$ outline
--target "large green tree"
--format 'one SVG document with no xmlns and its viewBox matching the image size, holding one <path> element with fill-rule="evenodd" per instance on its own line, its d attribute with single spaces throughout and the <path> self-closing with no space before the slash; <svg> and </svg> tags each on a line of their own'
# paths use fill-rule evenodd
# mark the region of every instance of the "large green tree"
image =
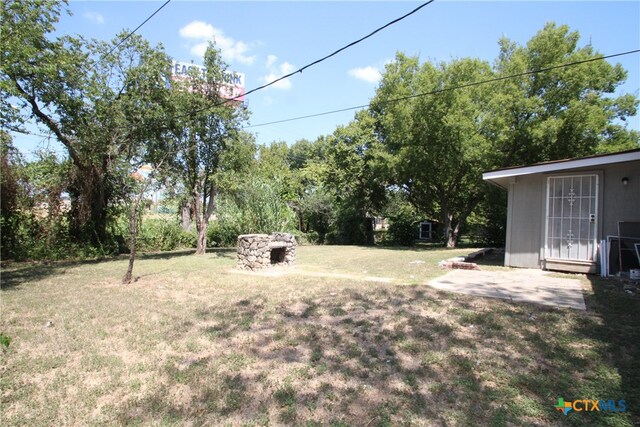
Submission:
<svg viewBox="0 0 640 427">
<path fill-rule="evenodd" d="M 327 165 L 323 182 L 323 188 L 332 192 L 335 202 L 336 228 L 335 233 L 329 241 L 339 243 L 374 244 L 373 218 L 381 209 L 385 201 L 385 190 L 387 183 L 387 158 L 375 133 L 375 121 L 368 111 L 362 111 L 357 113 L 353 121 L 345 126 L 340 126 L 327 139 Z"/>
<path fill-rule="evenodd" d="M 337 204 L 335 193 L 327 184 L 327 178 L 330 174 L 329 149 L 329 138 L 320 135 L 315 141 L 299 140 L 291 146 L 288 155 L 289 164 L 294 178 L 297 183 L 296 187 L 298 191 L 295 207 L 298 218 L 298 227 L 301 232 L 308 233 L 308 237 L 312 242 L 325 243 L 325 236 L 336 227 L 337 213 Z"/>
<path fill-rule="evenodd" d="M 490 64 L 478 60 L 466 59 L 437 64 L 428 62 L 420 65 L 417 58 L 398 54 L 394 63 L 388 65 L 372 105 L 373 114 L 378 120 L 380 133 L 390 156 L 390 165 L 394 182 L 405 190 L 411 202 L 426 215 L 438 218 L 442 224 L 447 247 L 455 246 L 461 227 L 482 197 L 483 191 L 481 173 L 491 166 L 488 155 L 491 149 L 491 141 L 482 131 L 484 116 L 484 107 L 490 96 L 489 87 L 479 86 L 447 91 L 431 96 L 417 96 L 401 102 L 393 102 L 394 98 L 432 92 L 488 78 L 491 74 Z"/>
<path fill-rule="evenodd" d="M 488 195 L 480 175 L 484 170 L 639 147 L 638 133 L 627 129 L 624 119 L 637 113 L 638 98 L 628 94 L 614 96 L 615 89 L 626 79 L 626 73 L 620 65 L 613 65 L 601 59 L 564 67 L 560 65 L 595 59 L 601 56 L 590 44 L 579 48 L 579 34 L 563 26 L 548 23 L 524 47 L 504 38 L 499 41 L 500 53 L 493 65 L 474 59 L 462 59 L 439 63 L 420 63 L 418 58 L 398 54 L 395 62 L 388 65 L 372 103 L 371 111 L 377 121 L 378 134 L 389 154 L 393 181 L 407 192 L 409 199 L 420 211 L 441 221 L 447 246 L 454 246 L 469 215 Z M 478 85 L 474 83 L 513 75 L 518 76 Z M 484 203 L 485 211 L 492 210 L 491 204 Z M 488 212 L 492 217 L 499 212 Z"/>
<path fill-rule="evenodd" d="M 637 113 L 638 98 L 631 94 L 614 95 L 615 90 L 626 80 L 627 73 L 620 64 L 613 65 L 603 59 L 541 72 L 536 71 L 593 59 L 603 56 L 590 43 L 579 47 L 580 36 L 577 31 L 570 31 L 568 26 L 549 23 L 523 46 L 505 38 L 499 40 L 499 55 L 493 66 L 496 78 L 522 73 L 520 77 L 505 79 L 492 86 L 492 95 L 486 106 L 487 131 L 494 143 L 494 165 L 503 167 L 580 156 L 638 148 L 640 142 L 638 132 L 627 130 L 625 119 Z"/>
<path fill-rule="evenodd" d="M 166 99 L 166 81 L 169 70 L 169 60 L 160 48 L 153 48 L 139 36 L 133 35 L 122 41 L 126 33 L 120 34 L 111 42 L 88 41 L 80 37 L 68 36 L 54 36 L 55 25 L 64 9 L 63 5 L 56 1 L 10 0 L 2 3 L 0 49 L 2 53 L 0 68 L 0 104 L 2 125 L 12 129 L 21 129 L 25 121 L 34 120 L 53 135 L 65 148 L 72 165 L 67 191 L 71 198 L 70 223 L 72 234 L 79 240 L 102 246 L 107 236 L 107 225 L 119 201 L 126 197 L 124 183 L 130 170 L 130 160 L 138 157 L 145 143 L 164 121 L 160 116 Z"/>
<path fill-rule="evenodd" d="M 196 254 L 204 254 L 207 246 L 207 230 L 210 218 L 216 208 L 216 196 L 219 192 L 216 178 L 222 154 L 231 140 L 240 138 L 240 125 L 247 115 L 245 108 L 236 102 L 227 102 L 221 94 L 221 87 L 224 83 L 228 67 L 222 60 L 219 51 L 211 43 L 205 52 L 204 63 L 206 70 L 205 74 L 193 68 L 187 79 L 173 82 L 171 99 L 174 109 L 167 127 L 166 138 L 168 146 L 162 151 L 174 153 L 168 162 L 172 174 L 180 183 L 186 196 L 188 207 L 194 220 L 198 236 Z"/>
</svg>

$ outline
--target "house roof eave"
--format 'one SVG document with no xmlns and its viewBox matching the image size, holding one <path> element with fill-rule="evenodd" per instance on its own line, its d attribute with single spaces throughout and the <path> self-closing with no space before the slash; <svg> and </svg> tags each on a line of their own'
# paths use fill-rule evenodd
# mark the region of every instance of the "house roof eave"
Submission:
<svg viewBox="0 0 640 427">
<path fill-rule="evenodd" d="M 504 188 L 504 186 L 499 181 L 517 176 L 534 174 L 539 173 L 546 173 L 566 170 L 600 166 L 605 165 L 640 160 L 640 149 L 636 149 L 623 152 L 599 155 L 588 157 L 547 162 L 526 166 L 515 167 L 500 169 L 483 173 L 483 180 L 495 183 Z"/>
</svg>

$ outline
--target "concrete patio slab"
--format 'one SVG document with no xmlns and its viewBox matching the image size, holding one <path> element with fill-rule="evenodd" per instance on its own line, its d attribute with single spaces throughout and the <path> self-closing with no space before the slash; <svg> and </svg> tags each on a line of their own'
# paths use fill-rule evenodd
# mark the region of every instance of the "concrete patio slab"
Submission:
<svg viewBox="0 0 640 427">
<path fill-rule="evenodd" d="M 454 270 L 428 283 L 431 287 L 442 290 L 484 297 L 497 298 L 561 307 L 566 307 L 581 310 L 586 309 L 580 280 L 551 277 L 545 271 L 530 269 L 518 269 L 507 271 L 488 271 Z"/>
</svg>

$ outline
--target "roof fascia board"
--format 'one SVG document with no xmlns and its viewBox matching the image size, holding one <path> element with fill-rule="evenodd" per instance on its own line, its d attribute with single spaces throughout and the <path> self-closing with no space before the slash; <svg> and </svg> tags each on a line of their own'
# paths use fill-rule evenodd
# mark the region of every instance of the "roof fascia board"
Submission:
<svg viewBox="0 0 640 427">
<path fill-rule="evenodd" d="M 609 164 L 627 162 L 636 160 L 640 160 L 640 151 L 621 153 L 598 157 L 569 160 L 545 164 L 528 166 L 517 168 L 487 172 L 483 173 L 483 180 L 491 180 L 538 173 L 544 173 L 553 172 L 561 170 L 600 166 Z"/>
</svg>

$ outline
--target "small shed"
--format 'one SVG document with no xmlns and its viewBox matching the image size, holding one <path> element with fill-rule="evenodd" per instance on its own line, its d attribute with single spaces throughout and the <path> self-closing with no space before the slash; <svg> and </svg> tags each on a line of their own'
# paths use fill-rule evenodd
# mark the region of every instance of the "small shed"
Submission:
<svg viewBox="0 0 640 427">
<path fill-rule="evenodd" d="M 508 191 L 508 206 L 505 257 L 505 266 L 535 268 L 570 272 L 595 273 L 600 269 L 600 258 L 606 251 L 622 253 L 620 249 L 634 248 L 640 241 L 640 235 L 636 235 L 640 221 L 640 148 L 623 152 L 541 163 L 527 166 L 506 168 L 483 173 L 483 179 Z M 632 257 L 630 263 L 637 263 L 637 258 Z M 608 264 L 608 256 L 602 260 Z M 609 242 L 607 247 L 601 242 Z M 622 267 L 622 258 L 618 261 Z"/>
</svg>

